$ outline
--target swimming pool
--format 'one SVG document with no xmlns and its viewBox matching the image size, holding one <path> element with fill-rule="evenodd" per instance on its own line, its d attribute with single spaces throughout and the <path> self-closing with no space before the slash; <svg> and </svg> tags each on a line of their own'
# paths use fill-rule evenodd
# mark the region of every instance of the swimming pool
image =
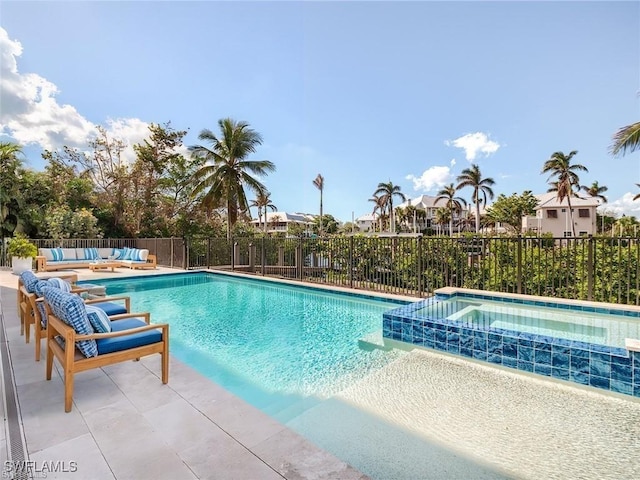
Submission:
<svg viewBox="0 0 640 480">
<path fill-rule="evenodd" d="M 125 294 L 130 296 L 134 311 L 150 311 L 152 321 L 170 323 L 171 353 L 209 378 L 280 421 L 285 422 L 397 358 L 402 352 L 374 348 L 362 349 L 359 339 L 381 330 L 383 312 L 405 303 L 358 295 L 349 295 L 299 286 L 293 286 L 220 274 L 194 272 L 190 273 L 102 280 L 94 282 L 107 286 L 109 295 Z"/>
<path fill-rule="evenodd" d="M 383 336 L 388 338 L 525 371 L 640 397 L 640 309 L 633 306 L 612 305 L 556 299 L 531 298 L 527 296 L 448 288 L 437 291 L 435 297 L 397 308 L 384 314 Z"/>
</svg>

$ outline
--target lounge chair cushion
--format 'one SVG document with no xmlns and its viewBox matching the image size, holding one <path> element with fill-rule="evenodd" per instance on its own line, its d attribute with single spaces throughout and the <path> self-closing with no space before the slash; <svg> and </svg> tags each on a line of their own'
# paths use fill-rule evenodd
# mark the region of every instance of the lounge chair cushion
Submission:
<svg viewBox="0 0 640 480">
<path fill-rule="evenodd" d="M 62 279 L 55 277 L 53 278 L 48 279 L 48 282 L 53 286 L 61 290 L 66 293 L 69 293 L 71 290 L 71 285 L 67 282 Z"/>
<path fill-rule="evenodd" d="M 91 304 L 104 312 L 108 316 L 116 315 L 121 314 L 128 313 L 124 305 L 113 302 L 103 302 L 99 303 Z M 90 305 L 87 305 L 88 308 Z"/>
<path fill-rule="evenodd" d="M 95 332 L 100 333 L 107 333 L 111 332 L 111 322 L 107 314 L 103 309 L 98 306 L 94 305 L 86 305 L 87 316 Z"/>
<path fill-rule="evenodd" d="M 97 248 L 84 248 L 84 259 L 89 260 L 97 260 L 101 258 Z"/>
<path fill-rule="evenodd" d="M 64 292 L 56 287 L 48 287 L 43 289 L 44 298 L 51 308 L 55 316 L 74 329 L 77 334 L 82 335 L 89 335 L 95 333 L 89 321 L 85 305 L 81 298 L 77 295 Z M 95 340 L 82 340 L 75 343 L 80 352 L 87 357 L 93 357 L 98 355 L 98 350 Z"/>
<path fill-rule="evenodd" d="M 99 355 L 106 354 L 155 343 L 162 341 L 162 335 L 160 330 L 150 330 L 148 331 L 131 334 L 113 338 L 99 339 L 96 342 Z M 112 332 L 121 331 L 148 325 L 141 319 L 133 318 L 131 319 L 124 319 L 111 322 Z"/>
<path fill-rule="evenodd" d="M 31 271 L 28 270 L 21 273 L 20 277 L 25 288 L 29 293 L 35 293 L 35 287 L 39 280 L 37 276 Z"/>
</svg>

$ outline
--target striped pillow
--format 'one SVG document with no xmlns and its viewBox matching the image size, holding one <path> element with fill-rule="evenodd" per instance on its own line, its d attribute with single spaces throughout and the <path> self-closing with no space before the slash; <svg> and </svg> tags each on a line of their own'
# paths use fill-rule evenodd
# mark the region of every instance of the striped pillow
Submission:
<svg viewBox="0 0 640 480">
<path fill-rule="evenodd" d="M 32 272 L 32 271 L 28 270 L 21 273 L 20 277 L 25 288 L 29 293 L 35 293 L 35 287 L 39 280 L 37 276 Z"/>
<path fill-rule="evenodd" d="M 48 282 L 54 287 L 68 294 L 71 290 L 71 285 L 67 282 L 59 278 L 56 277 L 48 279 Z"/>
<path fill-rule="evenodd" d="M 60 261 L 64 259 L 62 248 L 53 248 L 52 247 L 51 252 L 53 259 L 53 261 Z"/>
<path fill-rule="evenodd" d="M 112 331 L 111 322 L 104 310 L 96 306 L 92 305 L 86 305 L 87 316 L 90 322 L 96 333 L 108 333 Z"/>
<path fill-rule="evenodd" d="M 97 260 L 101 258 L 97 249 L 98 248 L 84 248 L 84 258 L 87 260 Z"/>
</svg>

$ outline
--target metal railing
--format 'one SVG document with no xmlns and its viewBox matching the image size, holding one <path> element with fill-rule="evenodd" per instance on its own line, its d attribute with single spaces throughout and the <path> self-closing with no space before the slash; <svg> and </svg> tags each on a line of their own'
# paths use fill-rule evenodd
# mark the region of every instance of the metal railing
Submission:
<svg viewBox="0 0 640 480">
<path fill-rule="evenodd" d="M 146 248 L 156 255 L 158 265 L 186 269 L 213 268 L 233 270 L 310 282 L 420 297 L 431 295 L 438 287 L 453 286 L 483 290 L 640 305 L 640 238 L 581 237 L 577 238 L 499 237 L 456 238 L 442 237 L 342 237 L 324 238 L 235 238 L 231 240 L 216 238 L 80 239 L 54 240 L 31 240 L 39 247 L 127 247 Z M 0 246 L 0 266 L 9 266 L 4 249 L 6 238 Z"/>
</svg>

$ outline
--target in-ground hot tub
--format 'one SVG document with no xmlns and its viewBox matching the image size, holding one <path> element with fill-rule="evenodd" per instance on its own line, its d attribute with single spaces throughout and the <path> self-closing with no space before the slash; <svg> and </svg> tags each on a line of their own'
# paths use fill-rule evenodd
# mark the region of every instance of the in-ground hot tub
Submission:
<svg viewBox="0 0 640 480">
<path fill-rule="evenodd" d="M 558 299 L 450 288 L 437 290 L 434 297 L 394 309 L 383 314 L 383 333 L 384 337 L 517 369 L 604 389 L 640 397 L 640 307 Z"/>
</svg>

